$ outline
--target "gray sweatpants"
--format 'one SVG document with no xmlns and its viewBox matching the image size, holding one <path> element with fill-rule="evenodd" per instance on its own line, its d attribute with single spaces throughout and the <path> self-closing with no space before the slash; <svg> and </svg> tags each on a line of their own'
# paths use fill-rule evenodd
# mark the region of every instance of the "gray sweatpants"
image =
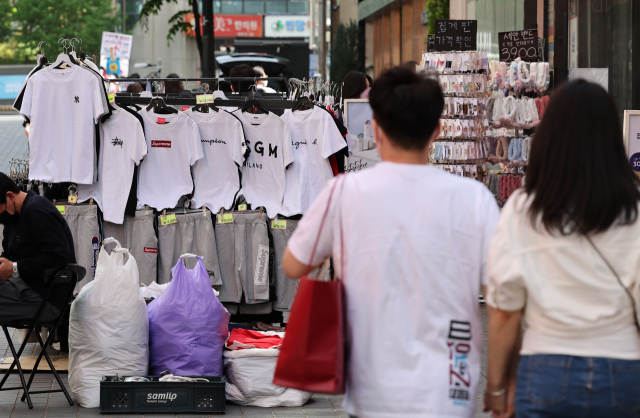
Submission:
<svg viewBox="0 0 640 418">
<path fill-rule="evenodd" d="M 162 284 L 170 282 L 172 278 L 171 270 L 176 264 L 180 256 L 185 253 L 190 253 L 202 256 L 204 265 L 207 270 L 212 285 L 222 285 L 222 280 L 218 260 L 215 235 L 210 211 L 208 209 L 204 212 L 181 214 L 175 214 L 177 223 L 162 226 L 158 220 L 158 247 L 159 267 L 158 282 Z"/>
<path fill-rule="evenodd" d="M 41 296 L 34 291 L 21 279 L 13 277 L 4 282 L 0 280 L 0 326 L 16 320 L 21 319 L 34 318 L 43 300 Z M 50 304 L 47 304 L 41 318 L 44 322 L 57 318 L 60 313 L 60 310 Z"/>
<path fill-rule="evenodd" d="M 154 228 L 155 216 L 150 209 L 145 216 L 146 209 L 136 211 L 135 216 L 125 215 L 124 224 L 116 224 L 109 222 L 104 222 L 104 233 L 105 237 L 112 237 L 119 241 L 122 246 L 128 249 L 136 261 L 139 271 L 139 280 L 140 284 L 148 285 L 157 280 L 158 240 Z"/>
<path fill-rule="evenodd" d="M 85 285 L 94 279 L 100 247 L 102 242 L 99 225 L 97 210 L 97 205 L 94 204 L 90 209 L 90 205 L 66 205 L 64 217 L 69 227 L 72 234 L 77 264 L 85 268 L 87 272 L 85 278 L 75 286 L 74 294 L 78 294 Z"/>
<path fill-rule="evenodd" d="M 274 263 L 275 267 L 276 285 L 276 300 L 274 303 L 274 310 L 279 311 L 290 311 L 299 284 L 299 280 L 293 280 L 286 275 L 282 266 L 282 260 L 286 249 L 287 243 L 298 225 L 299 220 L 286 220 L 286 229 L 275 229 L 271 228 L 271 232 L 273 239 L 276 263 Z"/>
<path fill-rule="evenodd" d="M 222 284 L 219 299 L 223 302 L 241 303 L 243 291 L 246 304 L 255 304 L 269 301 L 269 242 L 267 226 L 267 217 L 264 212 L 261 219 L 258 211 L 249 211 L 245 212 L 233 212 L 233 222 L 220 224 L 216 218 L 216 239 L 222 277 Z"/>
</svg>

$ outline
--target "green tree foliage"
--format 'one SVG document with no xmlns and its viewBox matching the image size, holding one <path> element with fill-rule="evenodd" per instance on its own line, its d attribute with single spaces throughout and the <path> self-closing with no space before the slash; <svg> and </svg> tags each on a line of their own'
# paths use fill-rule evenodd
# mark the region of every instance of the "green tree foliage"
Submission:
<svg viewBox="0 0 640 418">
<path fill-rule="evenodd" d="M 10 0 L 0 0 L 0 42 L 4 42 L 8 40 L 11 34 L 11 20 L 13 12 L 13 7 Z"/>
<path fill-rule="evenodd" d="M 427 16 L 428 34 L 435 34 L 435 20 L 444 20 L 449 19 L 449 0 L 426 0 L 425 4 L 425 8 L 427 11 Z"/>
<path fill-rule="evenodd" d="M 102 32 L 107 31 L 113 31 L 117 20 L 114 14 L 111 0 L 16 0 L 11 18 L 14 27 L 13 38 L 17 48 L 28 50 L 29 56 L 35 54 L 39 41 L 46 41 L 49 47 L 45 47 L 45 52 L 51 61 L 62 50 L 58 40 L 62 38 L 70 39 L 75 37 L 82 40 L 82 50 L 89 56 L 94 55 L 99 56 Z M 31 62 L 35 57 L 31 56 Z"/>
<path fill-rule="evenodd" d="M 347 25 L 341 23 L 337 25 L 335 40 L 332 45 L 330 75 L 330 79 L 335 82 L 342 82 L 347 73 L 351 71 L 356 71 L 365 72 L 365 56 L 364 58 L 365 45 L 364 36 L 359 29 L 358 24 L 353 20 Z"/>
</svg>

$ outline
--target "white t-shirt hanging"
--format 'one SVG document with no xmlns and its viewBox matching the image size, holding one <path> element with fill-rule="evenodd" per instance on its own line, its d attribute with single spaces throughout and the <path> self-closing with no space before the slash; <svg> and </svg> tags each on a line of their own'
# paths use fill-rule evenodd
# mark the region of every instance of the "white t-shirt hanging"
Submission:
<svg viewBox="0 0 640 418">
<path fill-rule="evenodd" d="M 100 91 L 100 83 L 94 75 L 84 69 L 74 66 L 68 69 L 56 69 L 49 67 L 36 72 L 28 80 L 20 112 L 30 119 L 29 147 L 30 151 L 30 179 L 53 183 L 72 182 L 80 184 L 92 184 L 94 179 L 94 163 L 95 151 L 94 128 L 100 117 L 109 111 L 104 107 Z"/>
<path fill-rule="evenodd" d="M 316 265 L 326 257 L 332 255 L 336 271 L 344 284 L 347 334 L 350 338 L 347 391 L 343 404 L 348 413 L 354 416 L 372 418 L 425 418 L 474 417 L 476 412 L 476 396 L 480 373 L 483 334 L 480 319 L 478 296 L 487 277 L 485 264 L 489 245 L 500 214 L 494 197 L 482 183 L 466 178 L 460 178 L 430 166 L 381 162 L 374 167 L 330 181 L 299 223 L 288 243 L 288 248 L 296 259 L 304 263 L 309 262 L 329 199 L 330 189 L 334 181 L 345 182 L 344 188 L 334 192 L 312 264 Z M 342 255 L 340 227 L 343 235 L 344 251 Z"/>
<path fill-rule="evenodd" d="M 234 113 L 243 124 L 247 143 L 251 151 L 242 168 L 242 188 L 240 192 L 253 207 L 264 206 L 269 218 L 274 218 L 282 209 L 286 181 L 285 174 L 287 167 L 295 161 L 292 148 L 290 131 L 288 126 L 281 118 L 270 112 L 266 115 L 245 113 L 239 111 Z"/>
<path fill-rule="evenodd" d="M 134 168 L 147 153 L 147 146 L 141 124 L 135 116 L 123 110 L 116 109 L 108 120 L 99 125 L 101 140 L 98 167 L 99 176 L 96 183 L 89 185 L 77 185 L 79 202 L 94 198 L 103 213 L 105 221 L 122 224 L 133 177 Z"/>
<path fill-rule="evenodd" d="M 334 177 L 328 157 L 346 146 L 346 143 L 329 113 L 317 107 L 312 109 L 293 112 L 288 108 L 281 118 L 288 124 L 291 132 L 293 152 L 295 157 L 295 163 L 286 171 L 286 187 L 282 215 L 289 216 L 304 214 L 325 186 L 327 182 Z"/>
<path fill-rule="evenodd" d="M 207 206 L 213 213 L 218 213 L 220 208 L 231 209 L 240 188 L 240 168 L 243 162 L 246 149 L 245 140 L 241 122 L 233 116 L 222 110 L 217 112 L 212 110 L 208 113 L 195 112 L 192 108 L 183 112 L 197 123 L 201 139 L 204 157 L 196 162 L 192 168 L 195 184 L 195 190 L 192 202 L 197 207 Z"/>
<path fill-rule="evenodd" d="M 138 113 L 143 116 L 148 154 L 140 165 L 138 187 L 138 198 L 139 204 L 147 205 L 158 210 L 176 207 L 180 197 L 193 191 L 193 183 L 190 167 L 194 165 L 196 161 L 204 157 L 200 136 L 197 124 L 182 112 L 174 114 L 158 114 L 150 110 L 143 109 Z"/>
</svg>

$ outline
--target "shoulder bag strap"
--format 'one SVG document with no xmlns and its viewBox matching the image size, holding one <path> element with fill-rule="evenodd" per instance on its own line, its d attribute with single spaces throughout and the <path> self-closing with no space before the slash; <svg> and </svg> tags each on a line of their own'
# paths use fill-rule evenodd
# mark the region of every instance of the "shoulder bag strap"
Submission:
<svg viewBox="0 0 640 418">
<path fill-rule="evenodd" d="M 634 299 L 632 295 L 628 289 L 624 285 L 621 280 L 619 276 L 608 261 L 601 252 L 595 245 L 589 236 L 584 235 L 594 249 L 605 263 L 609 269 L 613 274 L 616 278 L 621 287 L 622 287 L 628 296 L 631 301 L 632 306 L 633 310 L 634 321 L 637 329 L 640 330 L 640 325 L 638 321 L 637 314 L 636 304 Z"/>
</svg>

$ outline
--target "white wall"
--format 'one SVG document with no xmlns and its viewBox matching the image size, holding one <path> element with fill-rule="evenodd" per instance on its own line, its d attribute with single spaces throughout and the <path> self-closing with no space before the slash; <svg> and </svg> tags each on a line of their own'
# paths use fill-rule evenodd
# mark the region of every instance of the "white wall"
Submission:
<svg viewBox="0 0 640 418">
<path fill-rule="evenodd" d="M 150 72 L 151 68 L 134 69 L 132 64 L 143 62 L 157 64 L 158 57 L 162 59 L 162 75 L 165 76 L 171 73 L 175 73 L 182 77 L 197 77 L 199 73 L 199 56 L 195 38 L 188 38 L 182 33 L 177 33 L 168 45 L 166 37 L 170 27 L 168 21 L 177 11 L 191 9 L 189 0 L 178 0 L 178 4 L 164 4 L 158 15 L 154 15 L 149 18 L 148 31 L 144 31 L 138 22 L 135 27 L 130 65 L 130 73 L 137 72 L 143 77 Z"/>
</svg>

